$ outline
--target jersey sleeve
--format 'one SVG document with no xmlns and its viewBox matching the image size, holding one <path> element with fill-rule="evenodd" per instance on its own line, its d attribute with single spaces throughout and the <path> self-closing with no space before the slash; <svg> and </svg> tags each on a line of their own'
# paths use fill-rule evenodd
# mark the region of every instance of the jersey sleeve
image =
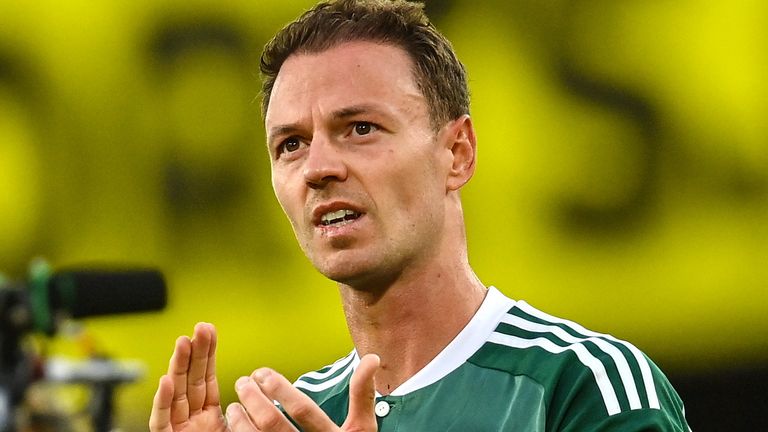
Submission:
<svg viewBox="0 0 768 432">
<path fill-rule="evenodd" d="M 630 403 L 627 395 L 631 392 L 624 387 L 629 383 L 611 377 L 610 368 L 606 367 L 607 373 L 604 381 L 609 383 L 618 404 L 614 408 L 606 395 L 607 389 L 599 385 L 593 370 L 582 367 L 574 367 L 569 373 L 564 373 L 554 392 L 548 415 L 552 431 L 565 432 L 587 431 L 644 432 L 690 432 L 684 413 L 684 407 L 681 399 L 660 369 L 644 355 L 651 378 L 642 379 L 639 372 L 632 391 L 639 393 L 639 403 Z M 607 359 L 601 359 L 607 364 Z"/>
</svg>

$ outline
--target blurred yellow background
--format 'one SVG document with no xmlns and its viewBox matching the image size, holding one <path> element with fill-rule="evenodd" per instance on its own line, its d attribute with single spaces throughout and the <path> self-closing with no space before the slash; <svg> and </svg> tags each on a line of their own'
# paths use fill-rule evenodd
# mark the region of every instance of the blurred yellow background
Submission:
<svg viewBox="0 0 768 432">
<path fill-rule="evenodd" d="M 471 260 L 482 281 L 539 308 L 635 343 L 668 371 L 718 369 L 768 362 L 768 66 L 768 3 L 757 0 L 566 1 L 562 0 L 451 0 L 427 4 L 437 26 L 450 38 L 468 69 L 473 97 L 472 113 L 479 138 L 479 172 L 464 192 Z M 219 376 L 225 401 L 234 401 L 233 381 L 260 366 L 273 366 L 292 379 L 346 354 L 351 348 L 334 285 L 316 273 L 301 253 L 272 193 L 258 104 L 258 55 L 269 36 L 315 1 L 231 0 L 216 2 L 180 0 L 46 1 L 3 0 L 0 4 L 0 272 L 21 279 L 33 257 L 44 256 L 56 267 L 90 263 L 144 264 L 162 268 L 169 285 L 169 307 L 161 313 L 84 320 L 93 349 L 119 359 L 139 359 L 146 365 L 145 378 L 118 391 L 118 427 L 144 431 L 156 382 L 165 369 L 176 336 L 190 333 L 196 321 L 212 321 L 220 331 Z M 67 341 L 52 340 L 49 354 L 84 355 L 84 349 Z"/>
</svg>

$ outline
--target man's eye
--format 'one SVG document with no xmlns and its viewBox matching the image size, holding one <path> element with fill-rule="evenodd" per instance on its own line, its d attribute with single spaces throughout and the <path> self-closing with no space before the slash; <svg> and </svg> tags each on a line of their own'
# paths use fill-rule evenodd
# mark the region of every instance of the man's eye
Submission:
<svg viewBox="0 0 768 432">
<path fill-rule="evenodd" d="M 354 125 L 354 127 L 355 133 L 359 135 L 366 135 L 376 130 L 376 126 L 370 123 L 364 122 L 359 122 Z"/>
<path fill-rule="evenodd" d="M 299 139 L 295 138 L 288 138 L 282 143 L 281 148 L 281 152 L 286 152 L 288 153 L 296 151 L 300 148 L 301 143 L 300 143 Z"/>
</svg>

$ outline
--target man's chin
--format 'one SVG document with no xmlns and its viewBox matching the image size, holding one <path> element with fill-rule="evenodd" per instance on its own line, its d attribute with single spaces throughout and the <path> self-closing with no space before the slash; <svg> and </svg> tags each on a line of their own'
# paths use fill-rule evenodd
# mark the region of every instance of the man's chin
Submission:
<svg viewBox="0 0 768 432">
<path fill-rule="evenodd" d="M 345 266 L 316 266 L 317 270 L 327 278 L 341 284 L 348 285 L 365 278 L 364 276 L 365 272 L 363 272 L 351 265 L 347 265 Z"/>
<path fill-rule="evenodd" d="M 325 277 L 338 283 L 355 288 L 367 290 L 367 287 L 376 287 L 391 282 L 392 278 L 385 266 L 383 257 L 369 253 L 372 251 L 359 248 L 353 249 L 336 249 L 315 254 L 309 257 L 314 267 Z"/>
<path fill-rule="evenodd" d="M 326 277 L 342 285 L 357 291 L 374 292 L 383 292 L 396 280 L 398 276 L 389 272 L 384 272 L 380 269 L 376 267 L 366 266 L 353 266 L 349 265 L 342 268 L 331 268 L 317 269 Z"/>
</svg>

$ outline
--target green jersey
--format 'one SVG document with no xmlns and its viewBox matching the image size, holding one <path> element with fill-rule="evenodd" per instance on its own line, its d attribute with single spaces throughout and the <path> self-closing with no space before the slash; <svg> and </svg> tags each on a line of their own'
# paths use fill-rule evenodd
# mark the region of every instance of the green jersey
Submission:
<svg viewBox="0 0 768 432">
<path fill-rule="evenodd" d="M 604 334 L 592 332 L 579 325 L 541 312 L 522 301 L 513 301 L 491 286 L 481 308 L 456 338 L 425 367 L 388 395 L 377 395 L 375 408 L 380 432 L 565 431 L 689 431 L 681 400 L 659 368 L 633 345 Z M 360 361 L 357 353 L 353 350 L 348 356 L 320 370 L 302 375 L 294 385 L 305 392 L 340 426 L 347 416 L 350 375 Z"/>
</svg>

